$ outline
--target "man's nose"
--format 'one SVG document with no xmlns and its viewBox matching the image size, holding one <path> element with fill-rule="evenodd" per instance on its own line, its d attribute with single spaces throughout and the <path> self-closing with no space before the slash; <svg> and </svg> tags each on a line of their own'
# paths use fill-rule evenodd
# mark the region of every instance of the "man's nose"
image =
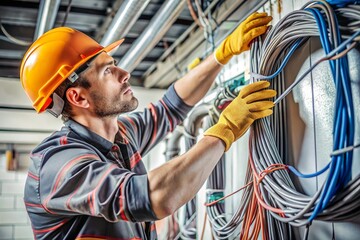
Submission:
<svg viewBox="0 0 360 240">
<path fill-rule="evenodd" d="M 119 80 L 121 83 L 125 83 L 128 82 L 131 76 L 130 73 L 125 70 L 118 67 L 117 67 L 119 75 Z"/>
</svg>

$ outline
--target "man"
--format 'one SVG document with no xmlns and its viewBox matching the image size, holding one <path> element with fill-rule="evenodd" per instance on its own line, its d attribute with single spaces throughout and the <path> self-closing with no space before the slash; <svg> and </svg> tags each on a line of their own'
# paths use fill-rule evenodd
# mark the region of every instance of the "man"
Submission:
<svg viewBox="0 0 360 240">
<path fill-rule="evenodd" d="M 31 152 L 32 161 L 26 182 L 24 199 L 36 239 L 157 239 L 154 222 L 171 214 L 193 197 L 203 184 L 222 155 L 249 127 L 254 120 L 267 116 L 272 113 L 273 102 L 266 100 L 275 96 L 275 91 L 266 89 L 270 83 L 262 81 L 245 87 L 238 96 L 223 112 L 218 123 L 204 133 L 204 137 L 188 152 L 147 173 L 140 158 L 159 142 L 181 122 L 192 107 L 206 94 L 223 65 L 234 55 L 249 49 L 250 42 L 256 37 L 264 33 L 272 18 L 265 13 L 254 13 L 248 18 L 230 35 L 222 43 L 206 60 L 172 85 L 159 102 L 151 105 L 141 113 L 135 113 L 117 116 L 136 109 L 138 102 L 133 95 L 129 82 L 130 74 L 117 66 L 108 52 L 121 44 L 122 40 L 116 42 L 105 48 L 84 34 L 73 29 L 61 27 L 51 30 L 35 41 L 26 53 L 21 65 L 20 78 L 23 86 L 37 112 L 49 111 L 56 116 L 62 114 L 65 126 L 50 136 Z"/>
</svg>

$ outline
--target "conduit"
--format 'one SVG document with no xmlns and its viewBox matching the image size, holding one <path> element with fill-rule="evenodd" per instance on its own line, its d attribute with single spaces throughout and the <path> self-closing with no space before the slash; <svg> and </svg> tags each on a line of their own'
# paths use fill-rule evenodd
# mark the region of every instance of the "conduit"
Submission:
<svg viewBox="0 0 360 240">
<path fill-rule="evenodd" d="M 163 5 L 150 22 L 148 26 L 144 31 L 137 39 L 132 46 L 121 60 L 118 65 L 120 67 L 130 72 L 133 71 L 144 58 L 155 46 L 161 39 L 166 33 L 178 17 L 180 14 L 186 2 L 182 0 L 167 0 Z"/>
<path fill-rule="evenodd" d="M 44 1 L 40 1 L 40 5 L 38 15 L 37 23 L 34 35 L 34 41 L 40 37 L 43 34 L 54 27 L 55 20 L 57 15 L 61 0 L 42 0 Z"/>
<path fill-rule="evenodd" d="M 123 2 L 123 3 L 116 13 L 113 19 L 103 37 L 101 41 L 101 46 L 106 46 L 121 38 L 125 37 L 130 30 L 138 19 L 147 6 L 150 0 L 127 0 Z"/>
</svg>

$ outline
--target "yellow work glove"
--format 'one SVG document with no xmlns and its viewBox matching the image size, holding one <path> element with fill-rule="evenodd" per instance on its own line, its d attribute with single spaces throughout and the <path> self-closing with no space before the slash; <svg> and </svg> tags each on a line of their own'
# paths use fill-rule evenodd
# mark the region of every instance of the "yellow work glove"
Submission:
<svg viewBox="0 0 360 240">
<path fill-rule="evenodd" d="M 225 109 L 221 114 L 218 122 L 204 133 L 205 136 L 213 136 L 221 139 L 225 144 L 225 152 L 229 149 L 232 143 L 242 136 L 249 128 L 250 126 L 255 120 L 271 115 L 273 111 L 271 109 L 274 105 L 273 101 L 266 100 L 273 97 L 276 95 L 276 90 L 266 89 L 271 84 L 267 81 L 260 81 L 248 85 L 241 90 L 238 95 Z"/>
<path fill-rule="evenodd" d="M 267 25 L 272 19 L 272 17 L 267 15 L 267 13 L 258 13 L 256 12 L 252 14 L 237 27 L 234 32 L 231 33 L 219 46 L 214 53 L 215 58 L 219 64 L 226 64 L 230 60 L 233 55 L 237 55 L 244 51 L 249 50 L 250 46 L 250 42 L 257 37 L 261 35 L 266 32 L 268 26 Z"/>
</svg>

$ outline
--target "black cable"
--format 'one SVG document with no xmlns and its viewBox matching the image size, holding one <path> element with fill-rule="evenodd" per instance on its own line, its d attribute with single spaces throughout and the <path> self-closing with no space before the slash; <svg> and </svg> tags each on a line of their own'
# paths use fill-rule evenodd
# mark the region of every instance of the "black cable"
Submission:
<svg viewBox="0 0 360 240">
<path fill-rule="evenodd" d="M 66 11 L 63 22 L 61 26 L 65 26 L 66 22 L 72 6 L 72 0 L 69 0 L 69 1 Z"/>
<path fill-rule="evenodd" d="M 305 230 L 303 238 L 303 240 L 307 240 L 309 235 L 309 231 L 311 224 L 310 222 L 309 225 L 308 223 L 305 227 Z"/>
</svg>

